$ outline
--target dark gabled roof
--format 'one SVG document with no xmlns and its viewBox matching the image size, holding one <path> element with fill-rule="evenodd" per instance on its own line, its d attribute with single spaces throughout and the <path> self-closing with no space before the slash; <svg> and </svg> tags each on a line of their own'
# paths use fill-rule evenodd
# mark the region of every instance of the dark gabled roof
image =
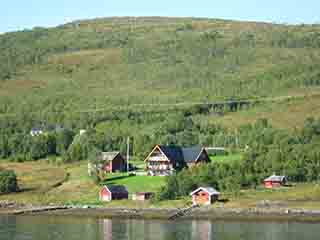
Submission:
<svg viewBox="0 0 320 240">
<path fill-rule="evenodd" d="M 125 186 L 119 185 L 109 185 L 107 186 L 103 186 L 107 189 L 112 193 L 120 193 L 118 192 L 124 193 L 128 193 L 128 192 Z"/>
<path fill-rule="evenodd" d="M 182 148 L 183 155 L 184 157 L 184 161 L 187 163 L 191 163 L 197 160 L 199 156 L 203 150 L 204 149 L 198 146 L 194 147 L 186 148 Z"/>
<path fill-rule="evenodd" d="M 114 160 L 116 156 L 120 154 L 120 152 L 101 152 L 100 159 L 102 161 L 112 161 Z"/>
<path fill-rule="evenodd" d="M 182 149 L 180 147 L 176 146 L 169 146 L 159 145 L 160 148 L 163 153 L 172 161 L 179 162 L 184 160 L 183 155 Z"/>
<path fill-rule="evenodd" d="M 177 146 L 169 146 L 159 145 L 159 146 L 161 150 L 171 161 L 180 162 L 191 163 L 196 161 L 203 150 L 204 149 L 198 146 L 186 148 L 184 148 Z"/>
</svg>

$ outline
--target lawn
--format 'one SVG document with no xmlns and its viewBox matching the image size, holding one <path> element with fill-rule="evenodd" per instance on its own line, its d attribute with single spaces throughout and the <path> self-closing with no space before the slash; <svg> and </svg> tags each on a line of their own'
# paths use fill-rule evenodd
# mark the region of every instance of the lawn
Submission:
<svg viewBox="0 0 320 240">
<path fill-rule="evenodd" d="M 109 184 L 122 185 L 126 186 L 129 192 L 129 193 L 140 192 L 156 192 L 160 190 L 161 186 L 163 186 L 165 182 L 165 178 L 164 177 L 154 176 L 155 177 L 147 176 L 128 176 L 125 174 L 121 174 L 123 175 L 112 175 L 106 179 L 103 183 L 107 185 Z"/>
</svg>

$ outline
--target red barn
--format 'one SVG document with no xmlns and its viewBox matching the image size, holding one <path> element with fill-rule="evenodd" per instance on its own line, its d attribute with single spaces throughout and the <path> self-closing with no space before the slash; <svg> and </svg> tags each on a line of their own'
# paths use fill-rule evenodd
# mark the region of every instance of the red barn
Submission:
<svg viewBox="0 0 320 240">
<path fill-rule="evenodd" d="M 265 188 L 278 188 L 286 184 L 287 181 L 286 176 L 281 176 L 273 175 L 265 179 L 264 180 L 264 184 Z"/>
<path fill-rule="evenodd" d="M 90 176 L 97 172 L 109 173 L 118 172 L 123 172 L 127 170 L 127 163 L 125 159 L 122 156 L 120 152 L 102 152 L 98 154 L 96 163 L 93 163 L 89 162 L 88 165 L 88 173 Z"/>
<path fill-rule="evenodd" d="M 218 191 L 211 187 L 201 187 L 189 194 L 193 197 L 192 198 L 193 205 L 209 205 L 218 200 L 220 194 Z"/>
<path fill-rule="evenodd" d="M 143 201 L 151 199 L 151 198 L 153 195 L 153 193 L 149 192 L 136 192 L 138 193 L 134 193 L 132 196 L 132 200 L 137 201 Z"/>
<path fill-rule="evenodd" d="M 122 172 L 126 170 L 126 161 L 122 156 L 120 152 L 102 152 L 100 158 L 101 163 L 102 165 L 101 169 L 102 171 L 110 173 L 120 171 L 118 172 Z"/>
<path fill-rule="evenodd" d="M 108 186 L 103 186 L 99 193 L 99 197 L 101 201 L 108 201 L 117 200 L 128 199 L 128 195 L 129 195 L 127 190 L 124 186 L 116 185 L 112 185 Z"/>
</svg>

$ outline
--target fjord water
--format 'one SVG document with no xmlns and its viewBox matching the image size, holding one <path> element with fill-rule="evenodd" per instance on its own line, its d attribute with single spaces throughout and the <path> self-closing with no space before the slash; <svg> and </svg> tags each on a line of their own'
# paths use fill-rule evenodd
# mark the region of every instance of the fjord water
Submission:
<svg viewBox="0 0 320 240">
<path fill-rule="evenodd" d="M 320 239 L 320 223 L 274 222 L 217 222 L 194 220 L 180 221 L 174 222 L 154 220 L 132 220 L 84 218 L 43 216 L 2 216 L 0 219 L 0 240 L 86 240 L 170 240 L 243 240 L 316 240 Z"/>
</svg>

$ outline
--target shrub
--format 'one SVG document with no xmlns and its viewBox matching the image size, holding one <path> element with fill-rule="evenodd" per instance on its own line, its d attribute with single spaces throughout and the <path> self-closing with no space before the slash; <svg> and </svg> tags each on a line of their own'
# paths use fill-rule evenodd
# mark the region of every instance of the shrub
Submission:
<svg viewBox="0 0 320 240">
<path fill-rule="evenodd" d="M 16 192 L 18 191 L 18 187 L 17 178 L 15 172 L 11 170 L 0 170 L 0 193 L 5 193 Z"/>
</svg>

